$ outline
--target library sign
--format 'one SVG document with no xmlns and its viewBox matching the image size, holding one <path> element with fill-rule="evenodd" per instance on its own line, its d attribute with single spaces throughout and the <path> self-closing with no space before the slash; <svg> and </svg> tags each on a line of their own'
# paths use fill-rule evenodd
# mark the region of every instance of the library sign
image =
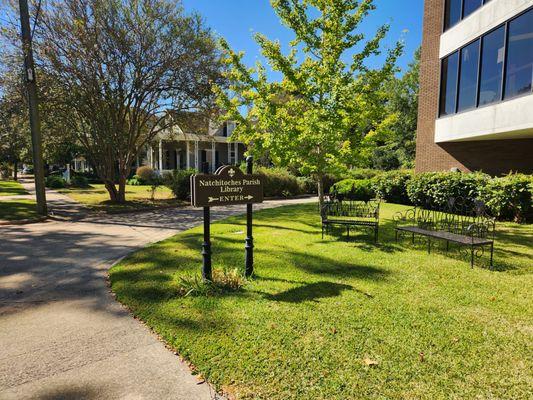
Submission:
<svg viewBox="0 0 533 400">
<path fill-rule="evenodd" d="M 211 220 L 210 211 L 211 207 L 246 204 L 246 217 L 247 223 L 245 243 L 245 275 L 250 277 L 253 273 L 253 236 L 252 232 L 253 204 L 263 202 L 263 183 L 262 176 L 252 174 L 253 166 L 253 157 L 247 157 L 247 171 L 245 175 L 238 167 L 229 165 L 221 167 L 213 174 L 196 174 L 191 176 L 191 202 L 194 207 L 203 207 L 204 221 L 204 240 L 202 246 L 203 261 L 202 266 L 202 277 L 208 281 L 212 281 L 210 224 Z"/>
<path fill-rule="evenodd" d="M 201 174 L 193 175 L 191 179 L 191 198 L 193 207 L 212 207 L 229 205 L 248 204 L 259 203 L 263 202 L 263 184 L 261 176 L 249 174 L 244 174 L 238 167 L 232 166 L 222 166 L 213 175 Z"/>
</svg>

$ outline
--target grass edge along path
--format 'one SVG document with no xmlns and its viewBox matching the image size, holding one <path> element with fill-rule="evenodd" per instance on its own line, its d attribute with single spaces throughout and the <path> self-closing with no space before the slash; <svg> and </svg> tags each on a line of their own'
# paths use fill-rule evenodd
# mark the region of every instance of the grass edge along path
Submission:
<svg viewBox="0 0 533 400">
<path fill-rule="evenodd" d="M 93 184 L 86 188 L 74 188 L 54 189 L 59 193 L 63 194 L 95 211 L 101 211 L 109 213 L 117 213 L 147 210 L 156 208 L 178 206 L 182 205 L 185 203 L 172 197 L 171 191 L 167 188 L 161 185 L 155 192 L 154 202 L 151 199 L 151 193 L 150 186 L 144 185 L 139 186 L 129 185 L 126 186 L 126 203 L 116 203 L 110 201 L 108 193 L 103 184 Z"/>
<path fill-rule="evenodd" d="M 29 193 L 19 182 L 12 180 L 0 180 L 0 199 L 4 196 L 28 195 Z"/>
<path fill-rule="evenodd" d="M 225 292 L 210 296 L 179 296 L 181 278 L 200 273 L 202 230 L 195 228 L 133 254 L 111 269 L 110 280 L 117 299 L 126 305 L 217 388 L 239 399 L 358 399 L 413 398 L 420 399 L 527 398 L 531 396 L 533 322 L 532 225 L 498 224 L 495 257 L 496 272 L 481 268 L 470 269 L 468 261 L 457 253 L 452 257 L 444 255 L 443 246 L 428 256 L 423 241 L 412 247 L 409 240 L 395 245 L 391 220 L 393 213 L 404 206 L 383 204 L 379 245 L 372 245 L 371 239 L 348 241 L 320 237 L 320 221 L 314 204 L 260 210 L 254 214 L 255 262 L 256 276 L 239 291 Z M 214 267 L 229 270 L 243 266 L 245 217 L 233 217 L 212 225 Z"/>
<path fill-rule="evenodd" d="M 36 211 L 36 204 L 34 200 L 21 199 L 19 200 L 0 200 L 0 220 L 7 221 L 13 221 L 30 220 L 37 219 L 38 215 Z"/>
</svg>

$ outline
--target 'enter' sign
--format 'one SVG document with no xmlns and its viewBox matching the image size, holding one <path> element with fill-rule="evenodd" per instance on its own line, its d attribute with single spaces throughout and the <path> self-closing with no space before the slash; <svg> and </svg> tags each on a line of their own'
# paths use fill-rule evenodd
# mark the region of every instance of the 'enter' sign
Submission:
<svg viewBox="0 0 533 400">
<path fill-rule="evenodd" d="M 237 167 L 233 166 L 222 166 L 213 175 L 201 174 L 196 174 L 191 177 L 191 202 L 194 207 L 208 207 L 230 205 L 260 203 L 263 201 L 263 184 L 261 176 L 245 174 Z"/>
</svg>

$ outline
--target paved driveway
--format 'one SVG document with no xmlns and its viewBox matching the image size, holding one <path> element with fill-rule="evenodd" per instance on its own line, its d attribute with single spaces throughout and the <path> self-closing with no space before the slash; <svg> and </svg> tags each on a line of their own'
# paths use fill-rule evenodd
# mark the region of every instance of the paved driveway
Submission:
<svg viewBox="0 0 533 400">
<path fill-rule="evenodd" d="M 166 349 L 146 327 L 131 317 L 113 298 L 106 283 L 107 271 L 112 263 L 134 250 L 201 223 L 201 211 L 186 208 L 110 216 L 91 216 L 78 221 L 59 221 L 19 226 L 0 226 L 0 399 L 211 399 L 216 397 L 207 384 L 200 384 L 190 373 L 186 365 L 175 355 Z M 216 219 L 243 212 L 243 206 L 217 209 L 212 215 Z M 260 207 L 270 207 L 313 200 L 267 201 Z"/>
</svg>

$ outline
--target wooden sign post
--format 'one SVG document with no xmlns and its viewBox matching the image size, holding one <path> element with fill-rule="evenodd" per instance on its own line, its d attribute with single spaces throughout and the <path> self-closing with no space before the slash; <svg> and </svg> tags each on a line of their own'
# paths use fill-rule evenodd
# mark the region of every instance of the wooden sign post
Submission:
<svg viewBox="0 0 533 400">
<path fill-rule="evenodd" d="M 247 234 L 245 242 L 245 274 L 250 277 L 253 273 L 253 243 L 252 220 L 253 204 L 263 202 L 263 182 L 261 176 L 252 174 L 253 166 L 253 157 L 247 157 L 247 171 L 246 175 L 236 166 L 222 166 L 213 174 L 202 173 L 191 176 L 191 202 L 194 207 L 204 207 L 204 241 L 202 247 L 203 262 L 202 275 L 205 280 L 212 280 L 210 228 L 210 207 L 246 204 L 247 212 Z"/>
</svg>

